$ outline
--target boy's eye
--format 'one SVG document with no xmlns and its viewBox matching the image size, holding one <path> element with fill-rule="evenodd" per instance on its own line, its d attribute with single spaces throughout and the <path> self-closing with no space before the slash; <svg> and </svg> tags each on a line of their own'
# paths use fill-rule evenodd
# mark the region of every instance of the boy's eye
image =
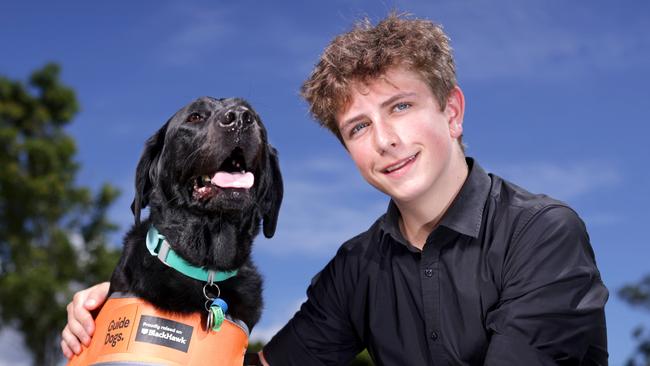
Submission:
<svg viewBox="0 0 650 366">
<path fill-rule="evenodd" d="M 401 111 L 407 109 L 411 107 L 411 104 L 404 102 L 402 102 L 397 104 L 393 107 L 393 111 Z"/>
<path fill-rule="evenodd" d="M 361 122 L 356 124 L 355 124 L 350 131 L 350 136 L 353 136 L 361 130 L 369 125 L 369 123 L 367 122 Z"/>
</svg>

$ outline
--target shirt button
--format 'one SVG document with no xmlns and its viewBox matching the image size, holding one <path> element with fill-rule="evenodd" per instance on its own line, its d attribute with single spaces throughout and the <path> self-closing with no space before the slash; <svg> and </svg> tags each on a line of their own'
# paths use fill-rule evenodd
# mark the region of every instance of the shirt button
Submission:
<svg viewBox="0 0 650 366">
<path fill-rule="evenodd" d="M 436 341 L 439 337 L 438 333 L 436 331 L 432 331 L 430 336 L 432 340 Z"/>
<path fill-rule="evenodd" d="M 426 277 L 432 277 L 433 273 L 433 270 L 430 268 L 426 268 L 424 272 Z"/>
</svg>

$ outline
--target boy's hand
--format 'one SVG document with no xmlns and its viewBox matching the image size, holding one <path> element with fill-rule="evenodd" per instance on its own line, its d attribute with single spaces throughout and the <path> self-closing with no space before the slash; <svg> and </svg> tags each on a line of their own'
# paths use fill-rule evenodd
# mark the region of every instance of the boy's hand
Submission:
<svg viewBox="0 0 650 366">
<path fill-rule="evenodd" d="M 69 359 L 75 354 L 79 354 L 82 350 L 81 344 L 88 346 L 95 329 L 95 324 L 91 311 L 101 308 L 106 300 L 110 286 L 109 282 L 104 282 L 78 292 L 73 296 L 73 300 L 67 306 L 68 322 L 62 332 L 62 337 L 61 346 L 63 354 Z"/>
<path fill-rule="evenodd" d="M 258 354 L 260 361 L 260 363 L 264 366 L 270 366 L 267 362 L 263 354 L 263 350 L 260 350 Z"/>
<path fill-rule="evenodd" d="M 257 352 L 259 353 L 251 353 L 247 352 L 245 355 L 244 362 L 243 366 L 269 366 L 264 357 L 262 351 Z"/>
</svg>

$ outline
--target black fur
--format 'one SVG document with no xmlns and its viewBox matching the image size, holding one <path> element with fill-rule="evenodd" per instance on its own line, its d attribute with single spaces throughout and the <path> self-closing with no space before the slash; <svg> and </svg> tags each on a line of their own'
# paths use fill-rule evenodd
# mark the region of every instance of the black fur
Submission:
<svg viewBox="0 0 650 366">
<path fill-rule="evenodd" d="M 218 283 L 222 297 L 229 305 L 228 314 L 244 321 L 250 329 L 259 321 L 262 307 L 262 280 L 250 258 L 252 243 L 262 224 L 264 234 L 268 239 L 274 234 L 283 193 L 283 188 L 276 150 L 268 144 L 266 131 L 259 117 L 244 100 L 203 97 L 196 100 L 181 109 L 173 116 L 147 141 L 136 170 L 136 192 L 132 207 L 136 223 L 125 237 L 123 253 L 111 279 L 110 292 L 130 292 L 148 301 L 162 310 L 180 313 L 205 312 L 205 299 L 202 291 L 204 283 L 186 276 L 166 266 L 148 252 L 145 242 L 147 232 L 152 224 L 166 237 L 173 250 L 193 265 L 223 271 L 239 269 L 237 276 Z M 255 183 L 251 189 L 216 189 L 215 196 L 199 198 L 194 196 L 194 185 L 197 177 L 212 175 L 223 168 L 226 161 L 236 155 L 245 165 L 247 170 L 254 173 Z M 151 209 L 147 220 L 140 221 L 141 210 L 147 206 Z"/>
</svg>

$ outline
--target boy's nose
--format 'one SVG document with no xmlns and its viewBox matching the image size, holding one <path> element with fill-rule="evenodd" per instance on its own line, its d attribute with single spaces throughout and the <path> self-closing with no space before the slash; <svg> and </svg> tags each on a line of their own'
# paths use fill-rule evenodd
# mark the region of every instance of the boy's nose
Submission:
<svg viewBox="0 0 650 366">
<path fill-rule="evenodd" d="M 377 150 L 379 154 L 383 155 L 387 151 L 391 149 L 396 147 L 399 143 L 399 137 L 392 127 L 388 125 L 380 123 L 375 123 L 374 134 L 375 145 Z"/>
</svg>

